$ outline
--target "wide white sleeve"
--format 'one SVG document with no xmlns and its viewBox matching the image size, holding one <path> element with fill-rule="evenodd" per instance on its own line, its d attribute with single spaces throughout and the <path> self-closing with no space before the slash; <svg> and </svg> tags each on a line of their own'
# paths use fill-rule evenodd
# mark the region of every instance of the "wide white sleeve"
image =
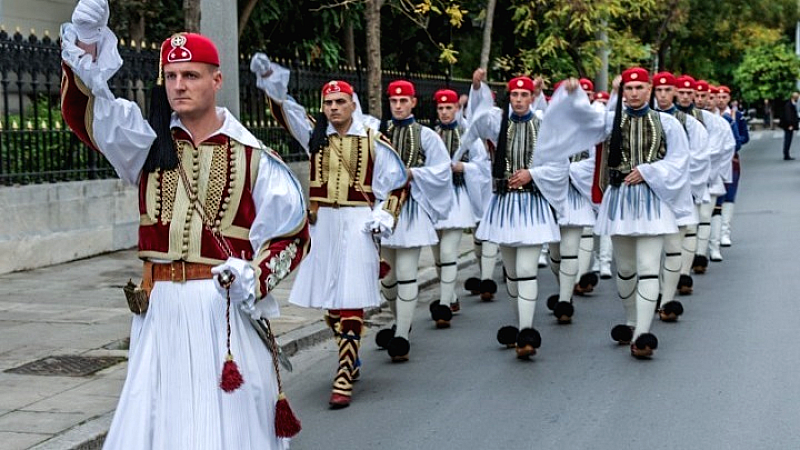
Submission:
<svg viewBox="0 0 800 450">
<path fill-rule="evenodd" d="M 470 125 L 462 137 L 460 146 L 453 155 L 452 162 L 458 162 L 463 154 L 476 139 L 482 142 L 490 141 L 496 146 L 500 130 L 502 118 L 502 109 L 494 107 L 493 108 L 485 110 L 470 120 Z"/>
<path fill-rule="evenodd" d="M 403 187 L 407 182 L 406 167 L 397 153 L 379 140 L 376 140 L 374 165 L 373 170 L 372 189 L 375 196 L 378 201 L 382 201 L 386 199 L 393 190 Z"/>
<path fill-rule="evenodd" d="M 690 115 L 686 115 L 686 128 L 690 150 L 689 171 L 691 190 L 695 201 L 699 201 L 708 200 L 708 182 L 710 171 L 709 136 L 707 130 L 700 122 Z"/>
<path fill-rule="evenodd" d="M 481 81 L 481 87 L 477 90 L 471 87 L 468 97 L 467 110 L 467 117 L 471 120 L 478 115 L 494 107 L 494 99 L 491 91 L 487 84 Z"/>
<path fill-rule="evenodd" d="M 730 123 L 720 116 L 716 116 L 719 120 L 720 126 L 723 131 L 722 150 L 720 157 L 719 177 L 726 183 L 732 182 L 732 166 L 731 162 L 736 150 L 736 140 Z"/>
<path fill-rule="evenodd" d="M 591 199 L 594 173 L 596 161 L 596 148 L 594 145 L 589 151 L 589 158 L 576 162 L 570 163 L 569 170 L 570 179 L 573 185 L 584 197 Z"/>
<path fill-rule="evenodd" d="M 75 45 L 77 37 L 72 23 L 66 23 L 61 27 L 62 43 L 62 59 L 90 91 L 92 111 L 91 128 L 93 142 L 115 169 L 120 178 L 131 184 L 137 183 L 143 166 L 156 135 L 143 116 L 137 103 L 114 97 L 108 86 L 108 80 L 121 68 L 122 60 L 117 49 L 118 39 L 107 27 L 101 31 L 101 40 L 97 43 L 98 55 L 96 60 Z"/>
<path fill-rule="evenodd" d="M 593 146 L 604 139 L 606 135 L 607 114 L 592 106 L 586 93 L 580 87 L 570 94 L 564 86 L 560 86 L 553 95 L 550 105 L 544 114 L 534 153 L 534 166 L 554 161 L 561 163 L 573 155 Z"/>
<path fill-rule="evenodd" d="M 288 85 L 290 78 L 290 70 L 271 61 L 270 65 L 271 73 L 268 77 L 256 76 L 256 83 L 258 88 L 262 89 L 269 98 L 273 114 L 307 152 L 313 128 L 305 108 L 288 95 Z"/>
<path fill-rule="evenodd" d="M 648 185 L 659 198 L 668 205 L 678 218 L 684 217 L 691 214 L 695 207 L 690 195 L 689 172 L 689 146 L 687 136 L 680 122 L 669 114 L 659 113 L 666 140 L 666 154 L 663 159 L 650 163 L 640 164 L 636 167 Z"/>
<path fill-rule="evenodd" d="M 258 176 L 252 193 L 255 204 L 256 214 L 250 230 L 249 237 L 254 254 L 258 254 L 259 250 L 269 241 L 278 237 L 287 235 L 300 228 L 305 220 L 306 208 L 300 183 L 286 165 L 263 151 L 259 163 Z M 277 317 L 279 313 L 278 301 L 270 294 L 254 305 L 264 317 Z"/>
<path fill-rule="evenodd" d="M 485 146 L 480 140 L 473 140 L 471 145 L 469 145 L 469 161 L 463 163 L 464 169 L 464 176 L 467 192 L 474 215 L 478 218 L 483 217 L 484 205 L 489 201 L 485 197 L 487 193 L 486 185 L 491 185 L 491 166 Z"/>
<path fill-rule="evenodd" d="M 411 194 L 414 199 L 425 211 L 434 223 L 446 218 L 454 201 L 454 193 L 452 188 L 451 161 L 445 146 L 438 134 L 429 128 L 421 127 L 421 145 L 425 155 L 425 166 L 412 168 Z"/>
<path fill-rule="evenodd" d="M 569 161 L 566 157 L 560 160 L 548 159 L 547 161 L 534 164 L 529 170 L 534 181 L 538 189 L 547 200 L 551 207 L 556 211 L 557 217 L 564 217 L 566 210 L 566 205 L 569 182 Z"/>
</svg>

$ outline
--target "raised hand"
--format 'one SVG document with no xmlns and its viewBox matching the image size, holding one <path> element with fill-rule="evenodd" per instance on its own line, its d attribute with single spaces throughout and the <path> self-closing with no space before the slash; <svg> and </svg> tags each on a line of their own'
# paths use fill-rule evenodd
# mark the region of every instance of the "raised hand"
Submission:
<svg viewBox="0 0 800 450">
<path fill-rule="evenodd" d="M 99 42 L 101 35 L 101 30 L 107 26 L 109 17 L 109 6 L 107 0 L 80 0 L 72 14 L 72 22 L 75 28 L 78 40 L 86 44 L 93 44 Z"/>
</svg>

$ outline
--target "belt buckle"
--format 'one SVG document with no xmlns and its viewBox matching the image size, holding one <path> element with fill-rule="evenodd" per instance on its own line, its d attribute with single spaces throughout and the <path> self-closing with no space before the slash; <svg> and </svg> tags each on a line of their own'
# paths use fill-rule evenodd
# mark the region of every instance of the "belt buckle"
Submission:
<svg viewBox="0 0 800 450">
<path fill-rule="evenodd" d="M 184 261 L 176 261 L 170 264 L 170 278 L 172 282 L 185 283 L 186 281 L 186 267 Z"/>
</svg>

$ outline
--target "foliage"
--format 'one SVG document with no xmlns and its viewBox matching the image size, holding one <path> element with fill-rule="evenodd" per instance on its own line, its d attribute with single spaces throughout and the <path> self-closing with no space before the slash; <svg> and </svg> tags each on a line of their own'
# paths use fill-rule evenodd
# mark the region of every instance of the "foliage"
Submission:
<svg viewBox="0 0 800 450">
<path fill-rule="evenodd" d="M 754 102 L 760 99 L 768 99 L 787 98 L 795 88 L 796 81 L 800 76 L 800 60 L 793 52 L 788 43 L 782 42 L 778 44 L 766 44 L 749 49 L 745 54 L 742 62 L 734 72 L 735 83 L 741 90 L 741 94 L 745 101 Z"/>
</svg>

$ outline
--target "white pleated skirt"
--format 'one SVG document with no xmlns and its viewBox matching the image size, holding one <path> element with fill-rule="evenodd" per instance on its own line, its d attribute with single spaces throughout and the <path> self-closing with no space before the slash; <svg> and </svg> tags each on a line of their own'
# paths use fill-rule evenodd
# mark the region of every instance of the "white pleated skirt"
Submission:
<svg viewBox="0 0 800 450">
<path fill-rule="evenodd" d="M 541 194 L 528 191 L 512 191 L 504 193 L 494 193 L 475 234 L 477 239 L 493 242 L 500 245 L 513 247 L 539 245 L 546 243 L 560 241 L 560 233 L 558 223 L 548 202 Z"/>
<path fill-rule="evenodd" d="M 349 207 L 336 209 L 324 207 L 319 207 L 316 224 L 311 227 L 311 246 L 310 251 L 299 267 L 289 299 L 290 303 L 303 307 L 325 309 L 359 309 L 376 308 L 380 306 L 379 285 L 379 255 L 371 234 L 363 231 L 365 225 L 371 218 L 371 210 L 367 207 Z"/>
<path fill-rule="evenodd" d="M 435 229 L 439 230 L 448 229 L 459 229 L 474 228 L 476 221 L 473 211 L 467 188 L 464 186 L 454 186 L 454 203 L 451 208 L 448 217 L 444 220 L 440 221 L 435 224 Z"/>
<path fill-rule="evenodd" d="M 109 450 L 229 450 L 288 449 L 288 440 L 276 438 L 274 427 L 275 406 L 278 394 L 276 380 L 270 354 L 248 320 L 235 304 L 231 306 L 231 350 L 245 383 L 233 393 L 225 393 L 219 386 L 222 368 L 226 355 L 226 301 L 217 293 L 212 280 L 197 280 L 184 283 L 157 282 L 151 295 L 149 310 L 144 316 L 133 316 L 127 378 L 104 447 Z"/>
<path fill-rule="evenodd" d="M 559 224 L 563 226 L 588 227 L 594 227 L 596 220 L 596 213 L 591 201 L 584 196 L 574 187 L 572 183 L 569 183 L 564 217 L 559 218 Z"/>
<path fill-rule="evenodd" d="M 646 183 L 630 185 L 624 183 L 617 187 L 609 186 L 606 190 L 598 213 L 595 234 L 612 236 L 617 235 L 635 236 L 671 234 L 677 232 L 676 218 L 671 210 L 649 187 Z"/>
<path fill-rule="evenodd" d="M 438 243 L 438 237 L 432 221 L 423 208 L 410 195 L 402 207 L 394 232 L 389 238 L 382 241 L 382 246 L 389 248 L 409 248 L 429 246 Z"/>
</svg>

